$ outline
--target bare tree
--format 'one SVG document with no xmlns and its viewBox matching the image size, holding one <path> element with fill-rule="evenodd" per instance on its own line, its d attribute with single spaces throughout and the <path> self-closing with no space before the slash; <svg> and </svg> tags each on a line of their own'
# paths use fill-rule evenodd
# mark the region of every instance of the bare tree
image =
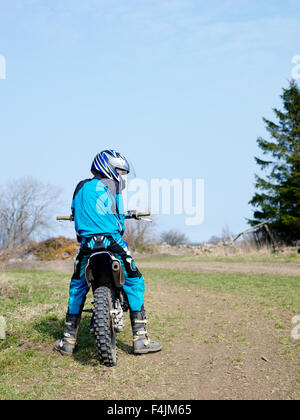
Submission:
<svg viewBox="0 0 300 420">
<path fill-rule="evenodd" d="M 220 236 L 212 235 L 207 242 L 207 243 L 211 244 L 215 244 L 214 245 L 222 241 L 222 238 Z"/>
<path fill-rule="evenodd" d="M 130 249 L 135 250 L 142 251 L 146 249 L 152 245 L 155 241 L 154 229 L 156 224 L 155 220 L 151 223 L 144 221 L 126 220 L 126 228 L 124 238 L 128 243 Z"/>
<path fill-rule="evenodd" d="M 229 224 L 225 224 L 225 225 L 222 229 L 221 240 L 224 242 L 233 240 L 232 239 L 233 233 L 230 229 L 228 225 Z"/>
<path fill-rule="evenodd" d="M 228 225 L 227 224 L 222 228 L 222 232 L 220 236 L 216 235 L 212 235 L 207 242 L 207 243 L 214 244 L 214 245 L 220 242 L 224 242 L 231 241 L 232 239 L 233 234 L 230 229 Z"/>
<path fill-rule="evenodd" d="M 5 186 L 0 188 L 0 248 L 12 248 L 18 245 L 23 245 L 35 235 L 45 232 L 50 227 L 51 211 L 57 203 L 61 192 L 57 187 L 46 185 L 39 181 L 31 177 L 27 177 L 19 180 L 11 181 Z"/>
<path fill-rule="evenodd" d="M 173 246 L 180 245 L 188 243 L 188 238 L 182 233 L 178 231 L 174 230 L 170 230 L 166 232 L 163 232 L 161 235 L 161 241 Z"/>
</svg>

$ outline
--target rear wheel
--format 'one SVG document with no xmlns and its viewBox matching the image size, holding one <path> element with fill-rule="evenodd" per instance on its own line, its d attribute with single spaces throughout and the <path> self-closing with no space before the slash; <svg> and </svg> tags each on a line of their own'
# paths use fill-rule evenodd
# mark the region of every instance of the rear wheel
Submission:
<svg viewBox="0 0 300 420">
<path fill-rule="evenodd" d="M 116 338 L 111 315 L 111 311 L 113 308 L 113 303 L 112 292 L 110 288 L 105 286 L 99 286 L 94 293 L 94 308 L 93 327 L 100 363 L 109 366 L 115 366 L 117 363 L 117 353 Z"/>
</svg>

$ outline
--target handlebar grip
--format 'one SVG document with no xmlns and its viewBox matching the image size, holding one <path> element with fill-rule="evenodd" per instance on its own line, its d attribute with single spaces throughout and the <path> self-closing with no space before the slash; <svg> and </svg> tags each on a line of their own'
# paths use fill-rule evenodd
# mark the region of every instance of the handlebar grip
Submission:
<svg viewBox="0 0 300 420">
<path fill-rule="evenodd" d="M 149 212 L 137 212 L 136 215 L 138 217 L 150 216 L 152 214 Z"/>
<path fill-rule="evenodd" d="M 73 221 L 73 217 L 72 215 L 70 216 L 58 216 L 57 215 L 56 220 Z"/>
</svg>

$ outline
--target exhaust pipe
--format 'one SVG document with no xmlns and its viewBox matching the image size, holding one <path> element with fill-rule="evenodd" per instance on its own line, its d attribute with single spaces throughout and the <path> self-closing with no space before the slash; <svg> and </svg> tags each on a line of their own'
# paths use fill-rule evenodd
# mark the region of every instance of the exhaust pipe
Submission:
<svg viewBox="0 0 300 420">
<path fill-rule="evenodd" d="M 120 270 L 120 262 L 115 260 L 115 261 L 112 262 L 112 270 L 116 272 Z"/>
</svg>

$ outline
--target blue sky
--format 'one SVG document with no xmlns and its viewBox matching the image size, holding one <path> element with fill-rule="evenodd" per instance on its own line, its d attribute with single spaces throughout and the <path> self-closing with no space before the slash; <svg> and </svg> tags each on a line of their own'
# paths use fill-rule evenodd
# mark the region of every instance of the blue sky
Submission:
<svg viewBox="0 0 300 420">
<path fill-rule="evenodd" d="M 272 108 L 281 106 L 280 95 L 291 76 L 293 56 L 300 54 L 300 1 L 189 0 L 18 0 L 0 0 L 0 54 L 6 59 L 6 80 L 0 80 L 0 125 L 1 129 L 0 182 L 29 175 L 63 188 L 61 212 L 68 213 L 73 191 L 78 181 L 89 176 L 90 164 L 95 154 L 106 148 L 117 148 L 133 161 L 138 178 L 203 178 L 205 183 L 205 218 L 201 226 L 185 227 L 184 216 L 158 216 L 158 231 L 178 228 L 193 241 L 202 241 L 220 232 L 226 223 L 234 233 L 247 228 L 246 219 L 252 215 L 248 203 L 254 192 L 254 172 L 258 171 L 253 157 L 260 153 L 256 143 L 256 137 L 266 135 L 262 117 L 273 118 Z"/>
</svg>

